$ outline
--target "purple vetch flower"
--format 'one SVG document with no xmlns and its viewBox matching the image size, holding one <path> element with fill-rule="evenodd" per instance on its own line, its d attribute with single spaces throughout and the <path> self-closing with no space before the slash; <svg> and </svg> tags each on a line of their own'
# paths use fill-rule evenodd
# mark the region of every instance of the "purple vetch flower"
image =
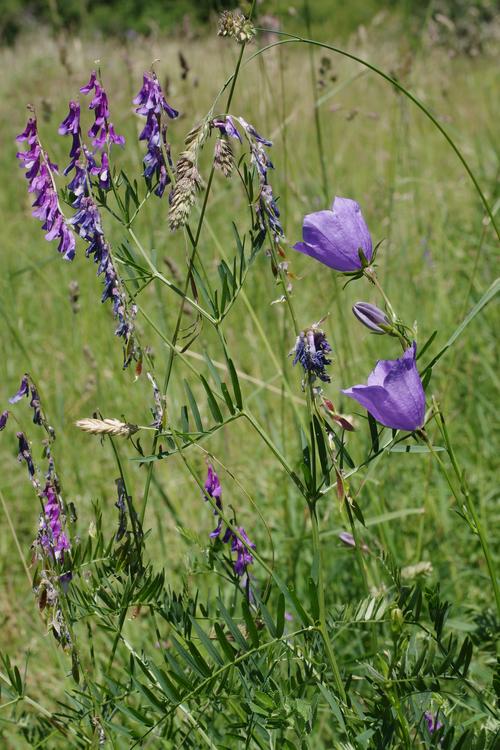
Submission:
<svg viewBox="0 0 500 750">
<path fill-rule="evenodd" d="M 0 415 L 0 431 L 2 431 L 6 426 L 8 419 L 9 415 L 9 411 L 5 409 Z"/>
<path fill-rule="evenodd" d="M 261 136 L 249 122 L 238 116 L 237 120 L 243 128 L 249 144 L 251 156 L 251 162 L 256 168 L 260 186 L 259 196 L 255 207 L 260 228 L 265 232 L 267 224 L 276 243 L 285 236 L 280 220 L 280 214 L 272 188 L 268 180 L 268 170 L 274 167 L 264 147 L 272 147 L 272 142 Z M 232 132 L 234 128 L 238 137 L 239 135 L 232 120 L 227 123 L 228 118 L 226 116 L 226 133 L 235 136 Z"/>
<path fill-rule="evenodd" d="M 364 302 L 358 302 L 353 305 L 352 310 L 356 318 L 366 327 L 376 334 L 383 334 L 387 332 L 387 327 L 390 327 L 390 322 L 386 314 L 376 306 L 370 303 Z"/>
<path fill-rule="evenodd" d="M 223 118 L 215 118 L 211 124 L 219 130 L 221 134 L 236 139 L 241 143 L 242 141 L 241 135 L 235 125 L 234 120 L 231 115 L 227 115 Z"/>
<path fill-rule="evenodd" d="M 144 166 L 144 175 L 148 189 L 152 187 L 153 181 L 156 180 L 156 187 L 154 191 L 158 197 L 162 197 L 166 187 L 171 181 L 169 170 L 174 167 L 170 155 L 170 147 L 167 141 L 167 125 L 165 121 L 164 114 L 171 119 L 175 119 L 179 113 L 168 104 L 155 73 L 144 73 L 142 88 L 132 102 L 137 105 L 136 113 L 146 118 L 146 123 L 138 138 L 147 142 L 147 152 L 143 160 Z"/>
<path fill-rule="evenodd" d="M 118 323 L 114 334 L 124 339 L 124 367 L 128 366 L 135 353 L 134 338 L 136 307 L 132 305 L 128 306 L 124 289 L 115 267 L 109 246 L 106 240 L 102 229 L 100 213 L 92 197 L 81 191 L 74 203 L 78 209 L 71 222 L 80 236 L 87 244 L 86 257 L 93 256 L 94 261 L 97 265 L 97 275 L 103 275 L 104 287 L 101 299 L 102 304 L 109 299 L 113 302 L 113 314 Z"/>
<path fill-rule="evenodd" d="M 62 529 L 61 508 L 57 493 L 53 486 L 49 483 L 47 483 L 42 493 L 46 500 L 44 507 L 44 514 L 40 519 L 40 532 L 39 536 L 40 542 L 46 554 L 50 556 L 54 556 L 57 561 L 62 560 L 64 556 L 64 551 L 71 548 L 68 538 Z"/>
<path fill-rule="evenodd" d="M 219 536 L 222 528 L 222 519 L 217 511 L 222 509 L 222 490 L 219 478 L 212 465 L 208 463 L 207 472 L 207 476 L 204 487 L 206 492 L 209 497 L 215 500 L 216 507 L 213 512 L 218 518 L 218 523 L 215 529 L 210 534 L 211 539 Z M 207 495 L 204 500 L 208 500 Z"/>
<path fill-rule="evenodd" d="M 416 344 L 414 341 L 399 360 L 379 360 L 368 378 L 366 385 L 358 385 L 342 391 L 345 395 L 358 401 L 360 405 L 367 409 L 378 422 L 389 428 L 413 431 L 423 426 L 425 415 L 425 396 L 421 379 L 416 366 Z"/>
<path fill-rule="evenodd" d="M 331 210 L 322 210 L 306 215 L 303 221 L 303 241 L 295 244 L 294 249 L 312 257 L 325 265 L 338 271 L 348 273 L 360 271 L 363 266 L 360 254 L 360 250 L 369 263 L 373 253 L 371 236 L 362 214 L 359 204 L 353 200 L 341 197 L 335 197 Z"/>
<path fill-rule="evenodd" d="M 36 118 L 29 118 L 25 130 L 15 138 L 19 142 L 27 142 L 28 149 L 17 153 L 17 157 L 20 162 L 20 166 L 26 170 L 26 178 L 29 184 L 28 191 L 35 194 L 32 215 L 42 221 L 42 229 L 46 231 L 45 238 L 49 241 L 59 239 L 58 250 L 66 260 L 73 260 L 75 253 L 75 239 L 68 226 L 60 207 L 54 181 L 54 175 L 58 170 L 57 165 L 51 162 L 41 145 L 38 134 Z"/>
<path fill-rule="evenodd" d="M 35 469 L 29 445 L 24 433 L 18 431 L 17 436 L 19 444 L 18 457 L 19 462 L 25 461 L 28 468 L 30 479 L 33 479 L 35 474 Z"/>
<path fill-rule="evenodd" d="M 433 716 L 431 712 L 425 711 L 424 717 L 429 733 L 433 733 L 437 731 L 443 727 L 443 723 L 438 720 L 438 712 Z"/>
<path fill-rule="evenodd" d="M 93 90 L 94 94 L 88 108 L 94 111 L 95 120 L 88 132 L 88 136 L 91 138 L 92 144 L 96 149 L 102 149 L 106 144 L 110 145 L 114 144 L 122 146 L 125 144 L 125 138 L 117 134 L 112 123 L 109 120 L 110 115 L 107 94 L 97 78 L 96 72 L 93 71 L 89 81 L 86 85 L 80 88 L 80 92 L 85 95 L 90 94 Z"/>
<path fill-rule="evenodd" d="M 236 553 L 237 557 L 233 564 L 235 574 L 241 577 L 247 572 L 247 566 L 253 564 L 253 557 L 248 548 L 255 549 L 256 547 L 254 543 L 250 540 L 243 527 L 238 527 L 239 536 L 246 542 L 246 546 L 243 542 L 237 535 L 228 528 L 223 539 L 224 544 L 231 541 L 231 551 Z"/>
<path fill-rule="evenodd" d="M 23 377 L 19 388 L 15 395 L 9 398 L 9 403 L 14 404 L 20 401 L 23 397 L 27 397 L 29 394 L 29 378 L 27 373 Z"/>
<path fill-rule="evenodd" d="M 251 549 L 255 549 L 255 544 L 251 542 L 243 528 L 239 526 L 237 530 L 241 539 L 227 526 L 221 541 L 225 544 L 231 543 L 231 552 L 236 553 L 236 559 L 233 563 L 235 574 L 241 577 L 247 572 L 247 566 L 253 563 L 253 557 L 247 547 L 242 540 L 243 539 Z M 208 464 L 207 471 L 207 475 L 204 487 L 206 494 L 204 499 L 208 500 L 207 495 L 215 501 L 216 508 L 214 510 L 214 514 L 219 518 L 217 526 L 210 534 L 210 538 L 220 538 L 222 527 L 222 519 L 219 513 L 222 509 L 222 489 L 219 478 L 212 465 Z"/>
<path fill-rule="evenodd" d="M 330 364 L 332 360 L 327 358 L 326 354 L 332 350 L 323 331 L 319 328 L 317 324 L 313 324 L 310 328 L 300 332 L 296 340 L 295 346 L 289 354 L 294 354 L 293 366 L 300 362 L 304 370 L 305 374 L 309 376 L 309 382 L 313 382 L 317 377 L 324 382 L 331 382 L 330 375 L 326 372 L 325 367 Z"/>
<path fill-rule="evenodd" d="M 79 135 L 80 129 L 80 105 L 77 101 L 71 100 L 69 103 L 69 112 L 65 119 L 61 123 L 58 129 L 59 134 L 64 135 L 70 134 L 75 135 Z"/>
</svg>

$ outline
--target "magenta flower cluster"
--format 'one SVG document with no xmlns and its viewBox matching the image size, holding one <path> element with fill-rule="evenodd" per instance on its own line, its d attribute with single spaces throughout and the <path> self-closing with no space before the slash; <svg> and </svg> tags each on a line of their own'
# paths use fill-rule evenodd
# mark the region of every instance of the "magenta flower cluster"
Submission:
<svg viewBox="0 0 500 750">
<path fill-rule="evenodd" d="M 57 165 L 51 162 L 41 145 L 38 134 L 36 117 L 30 117 L 24 131 L 17 136 L 16 140 L 27 144 L 27 150 L 18 152 L 17 157 L 20 162 L 20 166 L 26 170 L 26 178 L 28 182 L 28 191 L 35 195 L 32 215 L 42 222 L 42 229 L 46 231 L 45 238 L 49 241 L 58 240 L 58 252 L 67 260 L 74 260 L 76 242 L 63 214 L 60 207 L 54 180 L 54 176 L 58 171 Z"/>
<path fill-rule="evenodd" d="M 166 187 L 171 181 L 168 167 L 173 168 L 173 164 L 170 155 L 170 147 L 167 141 L 167 126 L 162 116 L 164 112 L 171 119 L 177 118 L 179 113 L 167 102 L 155 73 L 144 73 L 142 86 L 138 94 L 133 101 L 137 106 L 136 113 L 146 118 L 146 123 L 138 139 L 147 142 L 147 152 L 144 158 L 144 177 L 150 190 L 155 180 L 157 184 L 154 191 L 158 197 L 162 197 Z"/>
<path fill-rule="evenodd" d="M 48 481 L 42 494 L 46 499 L 44 506 L 44 514 L 40 519 L 40 525 L 39 540 L 46 554 L 50 556 L 54 556 L 57 561 L 62 560 L 65 551 L 71 548 L 68 538 L 62 529 L 61 514 L 61 510 L 56 490 Z"/>
</svg>

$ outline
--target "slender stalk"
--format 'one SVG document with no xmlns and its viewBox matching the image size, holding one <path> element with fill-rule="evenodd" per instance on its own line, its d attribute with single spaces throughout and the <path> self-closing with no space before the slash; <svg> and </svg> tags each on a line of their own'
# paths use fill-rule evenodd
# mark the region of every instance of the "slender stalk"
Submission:
<svg viewBox="0 0 500 750">
<path fill-rule="evenodd" d="M 215 171 L 213 163 L 208 179 L 195 237 L 192 243 L 192 250 L 188 265 L 188 269 L 184 286 L 184 297 L 188 290 L 192 272 L 192 267 L 196 256 L 198 244 L 201 233 L 210 191 Z M 166 394 L 172 371 L 174 358 L 176 353 L 176 345 L 180 329 L 184 307 L 184 300 L 180 305 L 178 313 L 172 341 L 173 347 L 170 349 L 164 381 L 163 393 Z M 152 462 L 148 467 L 143 496 L 142 506 L 140 513 L 140 520 L 142 525 L 144 520 L 154 468 L 154 463 Z M 225 110 L 229 111 L 231 104 L 246 45 L 242 44 L 235 70 L 231 80 L 231 85 Z M 153 439 L 151 454 L 155 453 L 160 433 L 158 432 Z M 249 16 L 251 18 L 255 8 L 256 0 L 253 1 Z"/>
<path fill-rule="evenodd" d="M 301 43 L 320 47 L 331 51 L 353 60 L 371 70 L 394 86 L 415 104 L 430 120 L 443 136 L 455 153 L 471 180 L 498 237 L 500 240 L 500 229 L 496 223 L 493 211 L 476 178 L 469 164 L 456 144 L 439 122 L 422 102 L 393 77 L 383 72 L 380 68 L 353 54 L 332 45 L 278 31 L 272 30 L 276 34 L 287 38 L 269 44 L 259 50 L 246 61 L 251 62 L 253 58 L 278 45 L 288 43 Z M 258 28 L 259 31 L 270 31 L 264 28 Z"/>
<path fill-rule="evenodd" d="M 485 560 L 494 593 L 496 606 L 498 615 L 500 618 L 500 589 L 496 574 L 496 570 L 487 538 L 471 498 L 463 473 L 460 469 L 453 449 L 450 440 L 446 424 L 442 414 L 439 409 L 438 405 L 434 402 L 436 410 L 436 420 L 446 446 L 446 449 L 449 457 L 457 480 L 459 484 L 460 492 L 464 500 L 468 511 L 472 519 L 478 536 Z M 425 440 L 430 450 L 437 462 L 456 500 L 460 503 L 460 498 L 459 494 L 455 489 L 445 465 L 433 448 L 429 440 L 425 435 Z"/>
<path fill-rule="evenodd" d="M 326 619 L 325 588 L 324 573 L 321 556 L 321 549 L 319 529 L 316 507 L 316 503 L 309 503 L 312 532 L 313 559 L 316 563 L 315 567 L 317 572 L 316 585 L 317 585 L 319 612 L 319 629 L 322 636 L 329 665 L 331 667 L 338 693 L 344 703 L 346 702 L 346 693 L 334 652 L 328 631 Z"/>
</svg>

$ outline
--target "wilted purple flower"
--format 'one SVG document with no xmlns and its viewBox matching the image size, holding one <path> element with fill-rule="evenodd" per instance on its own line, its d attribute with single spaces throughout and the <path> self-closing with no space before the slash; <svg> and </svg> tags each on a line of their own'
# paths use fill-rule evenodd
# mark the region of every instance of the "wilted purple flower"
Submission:
<svg viewBox="0 0 500 750">
<path fill-rule="evenodd" d="M 428 711 L 424 713 L 424 717 L 429 733 L 433 733 L 437 731 L 443 727 L 443 723 L 438 720 L 438 713 L 434 716 Z"/>
<path fill-rule="evenodd" d="M 33 479 L 35 473 L 35 469 L 29 445 L 24 433 L 18 431 L 17 436 L 19 444 L 18 459 L 19 462 L 25 461 L 27 465 L 29 474 L 31 479 Z"/>
<path fill-rule="evenodd" d="M 146 117 L 146 124 L 138 139 L 147 141 L 147 152 L 144 158 L 144 175 L 147 184 L 150 189 L 155 177 L 157 183 L 154 193 L 160 197 L 164 194 L 165 188 L 171 181 L 165 155 L 168 161 L 168 167 L 174 168 L 170 157 L 170 147 L 167 141 L 167 126 L 162 116 L 164 112 L 172 120 L 178 116 L 178 112 L 168 104 L 155 73 L 143 73 L 143 86 L 133 101 L 137 106 L 136 113 Z"/>
<path fill-rule="evenodd" d="M 361 212 L 359 204 L 355 201 L 347 198 L 335 197 L 331 210 L 323 210 L 306 215 L 303 222 L 303 241 L 295 244 L 294 249 L 312 257 L 327 266 L 342 272 L 355 272 L 361 270 L 362 266 L 360 250 L 369 263 L 373 253 L 370 233 Z"/>
<path fill-rule="evenodd" d="M 88 109 L 94 110 L 95 121 L 88 132 L 88 136 L 91 138 L 93 146 L 98 149 L 102 149 L 106 144 L 114 144 L 122 146 L 125 144 L 125 138 L 117 134 L 112 123 L 109 120 L 110 113 L 107 95 L 97 78 L 96 72 L 93 71 L 89 81 L 85 86 L 81 87 L 80 92 L 84 94 L 88 94 L 94 90 L 94 95 Z"/>
<path fill-rule="evenodd" d="M 390 326 L 390 322 L 386 314 L 376 306 L 370 303 L 364 302 L 357 302 L 352 308 L 353 313 L 359 321 L 373 332 L 377 334 L 383 334 L 387 332 L 383 327 Z"/>
<path fill-rule="evenodd" d="M 342 391 L 345 395 L 356 400 L 366 409 L 383 425 L 390 428 L 411 431 L 415 430 L 423 426 L 425 415 L 425 396 L 421 379 L 416 366 L 416 343 L 414 342 L 405 352 L 400 359 L 392 360 L 379 360 L 374 369 L 370 374 L 366 385 L 358 385 Z"/>
<path fill-rule="evenodd" d="M 0 415 L 0 431 L 2 431 L 6 426 L 8 419 L 9 415 L 9 411 L 5 410 Z"/>
<path fill-rule="evenodd" d="M 228 528 L 222 542 L 226 543 L 231 539 L 231 551 L 236 553 L 237 557 L 233 564 L 235 573 L 241 577 L 247 572 L 247 566 L 253 564 L 253 556 L 240 538 Z M 255 549 L 255 544 L 251 542 L 243 527 L 238 527 L 238 533 L 251 549 Z"/>
<path fill-rule="evenodd" d="M 29 183 L 28 191 L 35 194 L 32 215 L 42 221 L 42 227 L 46 232 L 45 238 L 49 241 L 59 239 L 58 250 L 66 260 L 73 260 L 75 253 L 75 239 L 68 226 L 60 208 L 53 176 L 58 170 L 57 165 L 51 162 L 41 145 L 38 135 L 36 118 L 29 118 L 25 130 L 15 138 L 20 142 L 27 141 L 28 150 L 16 153 L 21 167 L 27 170 L 25 175 Z"/>
<path fill-rule="evenodd" d="M 324 333 L 317 325 L 313 325 L 308 329 L 300 333 L 296 340 L 295 348 L 289 353 L 294 355 L 293 365 L 296 365 L 299 361 L 303 368 L 305 373 L 309 375 L 310 382 L 313 382 L 316 376 L 324 382 L 330 382 L 331 378 L 325 370 L 326 365 L 331 364 L 331 360 L 326 357 L 327 352 L 332 351 Z"/>
<path fill-rule="evenodd" d="M 152 425 L 158 430 L 162 430 L 164 419 L 164 408 L 162 395 L 155 380 L 148 371 L 147 376 L 152 386 L 153 390 L 154 404 L 156 405 L 151 410 L 154 418 Z"/>
<path fill-rule="evenodd" d="M 37 390 L 33 383 L 31 383 L 30 390 L 31 395 L 30 406 L 34 410 L 33 418 L 33 422 L 38 425 L 43 425 L 43 416 L 42 414 L 40 398 Z"/>
<path fill-rule="evenodd" d="M 65 551 L 71 548 L 68 538 L 62 529 L 61 514 L 61 509 L 57 493 L 53 486 L 47 482 L 42 494 L 47 500 L 44 506 L 44 516 L 41 516 L 40 523 L 40 542 L 46 554 L 54 556 L 56 560 L 62 560 Z"/>
<path fill-rule="evenodd" d="M 208 463 L 207 472 L 207 476 L 204 487 L 206 492 L 209 497 L 215 500 L 216 507 L 213 514 L 219 518 L 217 526 L 210 534 L 210 538 L 215 538 L 220 535 L 222 524 L 222 519 L 219 514 L 217 509 L 222 510 L 222 490 L 219 478 L 212 465 Z M 205 495 L 206 501 L 208 499 Z"/>
<path fill-rule="evenodd" d="M 27 397 L 29 394 L 29 379 L 27 373 L 23 377 L 19 388 L 15 395 L 9 398 L 9 403 L 14 404 L 20 401 L 23 397 Z"/>
</svg>

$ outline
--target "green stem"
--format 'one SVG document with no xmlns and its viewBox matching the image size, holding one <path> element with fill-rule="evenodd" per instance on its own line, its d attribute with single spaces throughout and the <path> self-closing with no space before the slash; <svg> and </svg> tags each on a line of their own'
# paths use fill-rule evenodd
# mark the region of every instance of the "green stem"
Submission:
<svg viewBox="0 0 500 750">
<path fill-rule="evenodd" d="M 291 43 L 298 43 L 314 45 L 331 51 L 353 60 L 371 70 L 398 89 L 420 109 L 439 131 L 453 150 L 470 178 L 498 237 L 500 240 L 500 229 L 496 224 L 493 212 L 473 172 L 464 156 L 447 132 L 422 102 L 395 79 L 367 61 L 353 54 L 332 45 L 274 30 L 275 34 L 287 37 L 286 39 L 271 43 L 258 51 L 248 59 L 247 63 L 260 54 L 269 49 L 282 44 Z M 258 31 L 270 31 L 259 27 Z"/>
<path fill-rule="evenodd" d="M 328 631 L 326 619 L 325 589 L 324 574 L 321 556 L 321 552 L 319 528 L 316 507 L 316 503 L 309 503 L 312 532 L 313 556 L 313 573 L 316 572 L 316 578 L 315 582 L 317 586 L 319 611 L 319 629 L 322 636 L 328 661 L 331 668 L 338 693 L 343 702 L 346 703 L 346 693 L 334 652 Z"/>
<path fill-rule="evenodd" d="M 445 420 L 436 403 L 434 401 L 438 426 L 442 435 L 452 466 L 468 511 L 473 520 L 487 566 L 489 575 L 494 593 L 498 616 L 500 617 L 500 590 L 496 574 L 495 566 L 492 557 L 488 541 L 473 503 L 462 472 L 461 472 L 453 449 L 450 440 Z M 454 490 L 446 468 L 443 462 L 433 449 L 430 441 L 426 438 L 426 442 L 438 463 L 456 499 L 459 503 L 459 498 L 458 493 Z"/>
</svg>

